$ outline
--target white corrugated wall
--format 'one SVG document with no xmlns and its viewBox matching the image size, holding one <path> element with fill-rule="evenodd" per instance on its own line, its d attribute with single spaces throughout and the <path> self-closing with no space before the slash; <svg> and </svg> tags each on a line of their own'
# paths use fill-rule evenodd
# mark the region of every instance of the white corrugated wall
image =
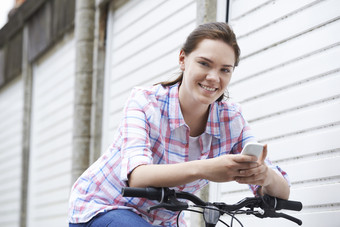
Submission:
<svg viewBox="0 0 340 227">
<path fill-rule="evenodd" d="M 304 207 L 301 213 L 292 213 L 303 220 L 304 226 L 313 227 L 321 226 L 334 227 L 339 226 L 340 220 L 340 117 L 340 1 L 336 0 L 255 0 L 251 1 L 243 0 L 232 0 L 230 8 L 230 21 L 238 38 L 242 54 L 242 59 L 234 74 L 230 87 L 230 93 L 233 99 L 241 103 L 246 117 L 260 141 L 269 144 L 269 158 L 289 173 L 292 184 L 291 193 L 291 199 L 303 201 Z M 246 196 L 251 195 L 247 187 L 231 183 L 211 185 L 211 199 L 232 202 L 239 200 Z M 273 219 L 262 220 L 254 218 L 242 217 L 246 226 L 274 226 L 297 226 L 285 220 Z"/>
<path fill-rule="evenodd" d="M 123 107 L 133 87 L 138 86 L 150 86 L 157 82 L 160 82 L 176 76 L 178 71 L 178 58 L 180 49 L 186 37 L 196 26 L 196 1 L 192 0 L 161 1 L 139 0 L 132 0 L 127 3 L 115 11 L 112 4 L 109 15 L 107 31 L 108 33 L 106 72 L 105 85 L 104 106 L 103 135 L 102 151 L 104 151 L 112 141 L 112 137 L 121 119 Z"/>
<path fill-rule="evenodd" d="M 134 86 L 149 86 L 157 82 L 169 79 L 178 70 L 178 57 L 181 46 L 189 32 L 196 26 L 196 2 L 192 0 L 187 0 L 175 1 L 169 1 L 131 0 L 116 11 L 110 10 L 108 25 L 107 64 L 105 86 L 105 95 L 103 133 L 103 150 L 105 150 L 112 140 L 113 133 L 118 125 L 122 116 L 122 109 L 131 91 Z"/>
<path fill-rule="evenodd" d="M 33 88 L 32 111 L 31 147 L 30 160 L 29 184 L 28 205 L 28 227 L 49 226 L 67 226 L 68 199 L 71 186 L 71 169 L 72 147 L 72 140 L 74 89 L 75 61 L 75 42 L 73 36 L 69 36 L 63 40 L 34 64 L 33 69 Z"/>
<path fill-rule="evenodd" d="M 22 79 L 20 76 L 0 90 L 0 171 L 3 174 L 0 174 L 0 226 L 5 227 L 12 227 L 19 226 L 20 217 L 21 181 L 22 143 L 23 107 L 23 84 Z"/>
</svg>

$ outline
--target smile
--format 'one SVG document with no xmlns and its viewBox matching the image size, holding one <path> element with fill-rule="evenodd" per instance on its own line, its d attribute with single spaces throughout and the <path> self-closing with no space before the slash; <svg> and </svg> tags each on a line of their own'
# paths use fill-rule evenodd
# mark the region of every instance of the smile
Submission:
<svg viewBox="0 0 340 227">
<path fill-rule="evenodd" d="M 208 87 L 204 85 L 200 84 L 199 83 L 200 87 L 201 87 L 206 90 L 212 92 L 216 91 L 218 89 L 216 88 Z"/>
</svg>

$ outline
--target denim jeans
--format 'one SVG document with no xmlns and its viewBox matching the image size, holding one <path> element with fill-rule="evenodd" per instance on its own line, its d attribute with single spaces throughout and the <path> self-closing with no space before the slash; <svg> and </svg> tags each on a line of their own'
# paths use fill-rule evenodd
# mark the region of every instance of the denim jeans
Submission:
<svg viewBox="0 0 340 227">
<path fill-rule="evenodd" d="M 70 223 L 68 227 L 137 227 L 135 226 L 142 227 L 151 227 L 152 225 L 150 224 L 137 214 L 129 210 L 119 209 L 117 210 L 112 210 L 102 214 L 100 214 L 91 219 L 89 222 L 85 223 L 74 224 Z"/>
</svg>

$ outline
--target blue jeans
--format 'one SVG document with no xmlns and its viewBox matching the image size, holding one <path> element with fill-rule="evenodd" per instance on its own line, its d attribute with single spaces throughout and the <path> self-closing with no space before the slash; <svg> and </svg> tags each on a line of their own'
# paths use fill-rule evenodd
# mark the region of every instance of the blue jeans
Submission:
<svg viewBox="0 0 340 227">
<path fill-rule="evenodd" d="M 68 227 L 137 227 L 135 226 L 142 227 L 151 227 L 152 225 L 150 224 L 137 214 L 132 211 L 123 209 L 120 209 L 116 210 L 112 210 L 96 216 L 89 221 L 90 222 L 84 223 L 74 224 L 70 223 Z"/>
</svg>

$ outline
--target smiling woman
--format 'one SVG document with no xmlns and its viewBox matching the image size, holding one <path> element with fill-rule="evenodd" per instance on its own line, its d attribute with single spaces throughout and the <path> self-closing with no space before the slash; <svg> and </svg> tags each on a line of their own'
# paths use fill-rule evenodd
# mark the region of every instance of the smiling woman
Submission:
<svg viewBox="0 0 340 227">
<path fill-rule="evenodd" d="M 179 62 L 180 60 L 180 67 L 183 72 L 183 78 L 179 92 L 179 97 L 181 105 L 181 109 L 185 119 L 187 114 L 194 112 L 206 112 L 209 105 L 223 95 L 231 78 L 231 69 L 235 63 L 235 55 L 233 50 L 229 45 L 222 41 L 218 40 L 205 39 L 200 42 L 195 50 L 189 54 L 185 54 L 183 50 L 180 53 Z"/>
<path fill-rule="evenodd" d="M 179 61 L 180 63 L 180 68 L 183 72 L 183 79 L 180 86 L 179 93 L 179 97 L 181 109 L 184 119 L 190 128 L 190 136 L 198 136 L 204 132 L 206 123 L 209 105 L 219 99 L 224 93 L 230 81 L 232 74 L 230 68 L 232 68 L 235 63 L 235 55 L 233 50 L 229 45 L 222 41 L 218 40 L 204 39 L 198 45 L 196 49 L 189 54 L 185 54 L 183 50 L 180 53 Z"/>
<path fill-rule="evenodd" d="M 237 43 L 236 36 L 232 30 L 229 26 L 225 26 L 224 27 L 225 23 L 210 23 L 199 26 L 195 29 L 188 37 L 182 48 L 180 56 L 183 55 L 188 55 L 196 49 L 200 42 L 204 40 L 208 42 L 209 40 L 222 41 L 223 43 L 228 45 L 228 50 L 227 52 L 229 56 L 232 55 L 234 56 L 234 60 L 230 64 L 224 65 L 225 69 L 230 72 L 233 72 L 234 68 L 238 65 L 240 57 L 240 49 Z M 183 77 L 183 64 L 184 62 L 180 60 L 180 67 L 182 71 L 179 77 L 172 81 L 161 82 L 162 86 L 167 86 L 175 84 L 182 81 Z M 202 57 L 201 64 L 206 65 L 212 61 L 206 58 Z M 222 101 L 225 95 L 221 95 L 216 101 Z M 229 48 L 232 49 L 231 53 Z"/>
<path fill-rule="evenodd" d="M 265 161 L 265 154 L 256 162 L 256 157 L 239 154 L 247 142 L 256 141 L 247 122 L 244 118 L 238 104 L 223 100 L 224 93 L 230 81 L 234 67 L 238 64 L 240 51 L 233 32 L 226 23 L 210 23 L 201 25 L 189 35 L 179 55 L 179 67 L 182 72 L 176 80 L 162 83 L 146 88 L 134 88 L 124 110 L 124 116 L 111 146 L 74 184 L 71 194 L 69 216 L 70 226 L 115 226 L 119 218 L 119 226 L 135 226 L 137 222 L 139 226 L 159 225 L 164 226 L 175 226 L 177 216 L 175 212 L 161 210 L 147 211 L 148 207 L 155 205 L 155 201 L 147 200 L 143 198 L 126 198 L 121 196 L 121 187 L 174 187 L 178 190 L 194 193 L 204 187 L 209 181 L 222 182 L 234 181 L 244 184 L 249 184 L 255 194 L 264 192 L 277 197 L 289 198 L 289 184 L 286 179 L 287 173 Z M 265 146 L 264 154 L 268 153 Z M 179 219 L 184 222 L 183 216 Z"/>
</svg>

